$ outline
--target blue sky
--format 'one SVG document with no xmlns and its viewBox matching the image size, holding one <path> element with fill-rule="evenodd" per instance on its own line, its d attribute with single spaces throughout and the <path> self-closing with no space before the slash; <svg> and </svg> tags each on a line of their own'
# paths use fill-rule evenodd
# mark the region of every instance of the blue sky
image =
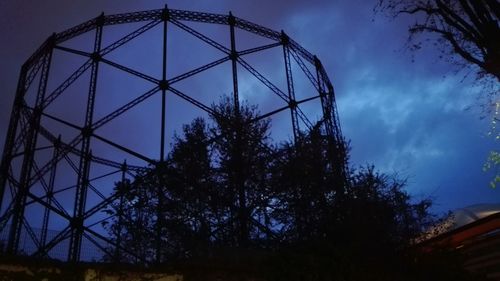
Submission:
<svg viewBox="0 0 500 281">
<path fill-rule="evenodd" d="M 438 52 L 428 46 L 413 56 L 403 49 L 407 38 L 406 29 L 411 20 L 391 20 L 373 14 L 374 1 L 329 1 L 325 0 L 303 1 L 168 1 L 169 8 L 227 14 L 230 10 L 236 16 L 278 31 L 282 29 L 297 42 L 320 58 L 334 84 L 342 129 L 345 137 L 351 141 L 351 166 L 373 164 L 381 171 L 395 174 L 408 179 L 408 191 L 417 198 L 431 197 L 435 203 L 435 211 L 440 212 L 473 204 L 500 202 L 500 190 L 489 188 L 488 183 L 492 176 L 481 169 L 489 151 L 495 147 L 494 141 L 486 136 L 489 128 L 489 121 L 480 119 L 482 114 L 478 108 L 477 98 L 481 89 L 469 78 L 463 79 L 464 73 L 455 74 L 453 67 L 438 58 Z M 0 1 L 0 33 L 4 37 L 0 52 L 0 144 L 4 142 L 20 67 L 24 60 L 53 32 L 59 32 L 96 16 L 103 12 L 109 14 L 163 8 L 165 1 L 61 1 L 8 1 Z M 242 81 L 242 96 L 257 100 L 263 107 L 273 102 L 250 94 L 259 89 L 250 82 Z M 197 115 L 177 107 L 177 114 L 172 116 L 184 122 Z M 223 84 L 231 82 L 222 80 L 213 83 L 213 90 L 226 94 L 230 93 Z M 270 65 L 268 69 L 270 76 L 277 70 Z M 138 86 L 137 92 L 147 87 Z"/>
</svg>

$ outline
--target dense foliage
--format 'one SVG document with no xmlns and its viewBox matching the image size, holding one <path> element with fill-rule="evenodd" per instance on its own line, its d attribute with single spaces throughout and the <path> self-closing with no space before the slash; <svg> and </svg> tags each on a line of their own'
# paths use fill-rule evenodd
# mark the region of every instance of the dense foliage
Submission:
<svg viewBox="0 0 500 281">
<path fill-rule="evenodd" d="M 176 137 L 167 161 L 158 164 L 131 181 L 117 183 L 116 188 L 122 195 L 122 199 L 107 210 L 116 219 L 107 226 L 116 243 L 124 246 L 106 259 L 117 262 L 144 264 L 176 264 L 181 267 L 188 266 L 190 274 L 195 275 L 195 268 L 208 268 L 251 276 L 277 280 L 363 280 L 368 277 L 372 280 L 403 280 L 420 266 L 412 241 L 435 220 L 428 213 L 429 201 L 414 202 L 403 189 L 404 181 L 376 172 L 372 166 L 351 171 L 348 179 L 339 179 L 333 175 L 348 164 L 333 159 L 334 147 L 346 147 L 336 145 L 331 137 L 324 134 L 319 124 L 299 136 L 297 140 L 273 144 L 269 134 L 270 125 L 267 120 L 255 121 L 258 114 L 255 108 L 247 106 L 235 110 L 229 99 L 224 99 L 214 107 L 218 117 L 208 122 L 200 118 L 183 127 L 182 135 Z M 206 280 L 208 272 L 199 275 Z"/>
</svg>

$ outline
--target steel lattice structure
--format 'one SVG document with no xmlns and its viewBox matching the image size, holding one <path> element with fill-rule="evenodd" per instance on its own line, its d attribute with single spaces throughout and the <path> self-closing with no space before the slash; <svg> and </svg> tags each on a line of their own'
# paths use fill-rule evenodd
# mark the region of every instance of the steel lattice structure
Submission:
<svg viewBox="0 0 500 281">
<path fill-rule="evenodd" d="M 307 51 L 283 32 L 278 32 L 236 17 L 231 14 L 224 15 L 169 9 L 163 9 L 112 15 L 102 15 L 62 32 L 51 35 L 22 66 L 1 164 L 0 181 L 1 206 L 0 229 L 6 240 L 5 250 L 10 254 L 27 254 L 39 257 L 50 257 L 60 243 L 64 243 L 68 261 L 78 261 L 82 259 L 82 239 L 89 241 L 104 251 L 103 242 L 125 251 L 121 245 L 116 245 L 104 235 L 93 229 L 89 221 L 119 196 L 115 193 L 102 194 L 95 180 L 114 175 L 123 178 L 132 177 L 145 166 L 129 164 L 92 153 L 93 140 L 97 140 L 132 157 L 139 159 L 148 165 L 154 165 L 165 159 L 165 93 L 175 95 L 210 115 L 215 114 L 211 107 L 176 88 L 175 84 L 223 63 L 232 64 L 232 90 L 235 106 L 239 105 L 238 67 L 244 68 L 262 83 L 271 92 L 285 102 L 283 106 L 263 114 L 257 119 L 268 118 L 287 109 L 290 113 L 294 138 L 300 133 L 300 122 L 311 127 L 311 122 L 300 108 L 302 104 L 314 100 L 321 101 L 323 130 L 333 137 L 338 147 L 338 163 L 344 163 L 345 156 L 341 131 L 337 115 L 333 87 L 319 59 Z M 148 157 L 99 134 L 101 127 L 154 95 L 161 95 L 161 150 L 157 159 Z M 94 113 L 100 65 L 108 65 L 114 69 L 142 79 L 152 85 L 151 89 L 110 112 L 100 119 L 95 118 Z M 167 54 L 167 33 L 171 25 L 175 26 L 219 51 L 222 58 L 198 67 L 174 77 L 167 78 L 166 68 Z M 123 65 L 108 58 L 107 55 L 155 27 L 162 29 L 163 39 L 162 72 L 161 77 L 154 77 Z M 86 95 L 85 114 L 83 124 L 78 124 L 49 114 L 46 109 L 64 94 L 85 73 L 89 75 L 88 91 Z M 247 55 L 261 52 L 273 48 L 282 48 L 287 88 L 282 90 L 245 60 Z M 51 71 L 52 56 L 55 50 L 85 58 L 85 62 L 51 91 L 46 90 Z M 226 26 L 231 46 L 225 46 L 187 25 L 191 22 Z M 296 99 L 293 76 L 292 62 L 298 65 L 316 91 L 300 101 Z M 273 43 L 238 51 L 236 45 L 235 30 L 243 30 L 264 38 L 270 39 Z M 141 26 L 110 44 L 103 47 L 104 27 L 140 22 Z M 63 46 L 64 42 L 88 33 L 94 33 L 93 52 L 87 52 Z M 71 167 L 74 173 L 74 184 L 66 188 L 58 186 L 57 180 L 61 163 Z M 77 131 L 77 137 L 68 139 L 43 124 L 42 120 L 50 120 Z M 63 221 L 63 230 L 49 236 L 49 221 L 54 215 Z M 37 205 L 40 215 L 40 230 L 35 231 L 29 209 Z M 97 165 L 107 167 L 110 172 L 96 177 L 90 177 L 92 167 Z M 57 194 L 71 190 L 72 203 L 68 206 Z M 35 247 L 31 251 L 19 243 L 22 235 L 27 236 Z M 338 170 L 339 178 L 345 178 L 347 168 Z M 42 152 L 52 154 L 49 159 L 37 156 Z M 98 198 L 89 204 L 89 191 Z M 42 139 L 47 145 L 40 146 Z M 35 93 L 28 97 L 29 90 Z"/>
</svg>

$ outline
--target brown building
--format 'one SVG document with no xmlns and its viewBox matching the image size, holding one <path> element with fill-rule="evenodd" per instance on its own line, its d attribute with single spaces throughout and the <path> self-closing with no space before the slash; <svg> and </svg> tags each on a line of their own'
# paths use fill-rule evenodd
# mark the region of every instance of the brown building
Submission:
<svg viewBox="0 0 500 281">
<path fill-rule="evenodd" d="M 471 206 L 454 211 L 448 220 L 447 220 L 435 231 L 440 233 L 420 243 L 425 248 L 430 249 L 431 246 L 439 245 L 448 247 L 452 247 L 462 254 L 465 260 L 464 267 L 471 271 L 485 276 L 490 280 L 500 280 L 500 204 L 481 204 Z"/>
</svg>

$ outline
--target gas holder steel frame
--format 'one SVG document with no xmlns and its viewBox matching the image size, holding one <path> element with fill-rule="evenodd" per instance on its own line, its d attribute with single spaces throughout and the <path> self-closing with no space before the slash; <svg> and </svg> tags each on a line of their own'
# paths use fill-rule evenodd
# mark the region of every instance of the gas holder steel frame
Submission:
<svg viewBox="0 0 500 281">
<path fill-rule="evenodd" d="M 237 109 L 239 104 L 237 64 L 243 67 L 271 91 L 285 102 L 285 106 L 259 116 L 256 120 L 269 117 L 279 112 L 290 110 L 293 134 L 296 139 L 300 131 L 299 119 L 308 126 L 312 125 L 298 105 L 316 99 L 321 101 L 324 131 L 334 139 L 337 149 L 336 162 L 338 178 L 345 179 L 347 171 L 345 164 L 345 149 L 337 113 L 333 87 L 320 60 L 282 32 L 278 32 L 234 16 L 230 13 L 226 15 L 169 9 L 161 9 L 112 15 L 102 15 L 62 32 L 51 35 L 22 66 L 0 167 L 0 232 L 8 237 L 5 247 L 6 253 L 14 255 L 21 254 L 20 236 L 23 228 L 37 248 L 30 255 L 48 258 L 50 250 L 68 238 L 67 261 L 77 262 L 81 259 L 82 237 L 88 239 L 104 252 L 109 251 L 95 240 L 101 240 L 121 251 L 129 251 L 86 225 L 86 220 L 105 208 L 119 197 L 117 193 L 101 197 L 101 202 L 90 208 L 86 207 L 87 192 L 92 186 L 89 171 L 92 162 L 115 168 L 124 178 L 126 174 L 133 175 L 144 168 L 103 158 L 92 154 L 91 139 L 96 138 L 113 147 L 153 165 L 159 162 L 96 134 L 97 129 L 158 92 L 162 95 L 161 139 L 160 160 L 165 159 L 165 95 L 167 91 L 181 98 L 211 115 L 216 114 L 210 107 L 174 88 L 175 83 L 225 62 L 232 63 L 233 100 Z M 106 64 L 118 70 L 151 82 L 154 87 L 150 90 L 97 121 L 93 116 L 97 86 L 97 80 L 100 64 Z M 225 54 L 222 58 L 169 79 L 166 76 L 166 43 L 167 23 L 172 24 L 203 41 Z M 158 25 L 163 25 L 163 69 L 161 78 L 152 77 L 108 59 L 106 55 L 147 31 Z M 84 125 L 77 125 L 46 113 L 45 109 L 83 74 L 90 72 L 90 80 Z M 245 55 L 277 47 L 282 47 L 286 76 L 287 88 L 284 92 L 244 60 Z M 58 164 L 68 158 L 68 154 L 78 157 L 79 163 L 71 165 L 77 174 L 77 181 L 74 186 L 74 207 L 71 213 L 64 209 L 55 197 L 54 187 Z M 53 51 L 57 50 L 87 58 L 86 62 L 50 93 L 47 89 Z M 230 49 L 184 24 L 183 22 L 196 22 L 229 26 Z M 295 61 L 315 88 L 317 94 L 301 100 L 296 100 L 292 73 L 291 60 Z M 102 46 L 103 27 L 113 25 L 144 22 L 146 24 L 107 46 Z M 244 50 L 236 50 L 235 33 L 236 28 L 270 39 L 275 43 Z M 43 116 L 80 131 L 78 136 L 67 143 L 40 124 Z M 91 53 L 62 46 L 59 44 L 88 32 L 95 32 L 94 49 Z M 34 231 L 24 210 L 28 204 L 39 204 L 44 210 L 41 232 Z M 49 218 L 52 212 L 67 220 L 67 227 L 49 239 L 47 234 Z M 42 149 L 52 149 L 52 158 L 45 163 L 36 163 L 35 154 Z M 29 87 L 36 87 L 36 100 L 30 103 L 25 97 Z M 44 137 L 52 145 L 42 148 L 37 146 L 38 137 Z M 34 193 L 31 188 L 37 183 L 43 185 L 43 196 Z M 22 162 L 19 173 L 13 173 L 13 162 L 17 159 Z M 310 72 L 308 65 L 316 72 Z"/>
</svg>

